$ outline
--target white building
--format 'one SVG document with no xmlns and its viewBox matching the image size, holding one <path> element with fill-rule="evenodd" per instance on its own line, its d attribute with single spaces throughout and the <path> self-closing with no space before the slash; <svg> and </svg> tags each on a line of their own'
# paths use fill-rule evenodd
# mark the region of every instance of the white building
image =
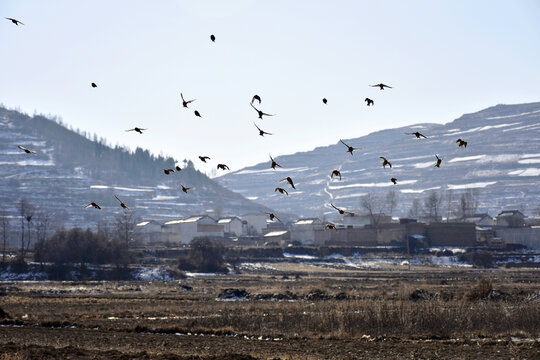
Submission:
<svg viewBox="0 0 540 360">
<path fill-rule="evenodd" d="M 159 222 L 152 220 L 146 221 L 136 224 L 136 229 L 138 236 L 136 236 L 145 243 L 153 243 L 162 241 L 161 232 L 162 234 L 162 226 Z"/>
<path fill-rule="evenodd" d="M 324 225 L 320 219 L 316 218 L 308 218 L 304 219 L 300 219 L 293 223 L 291 233 L 291 241 L 297 241 L 303 244 L 307 244 L 311 245 L 315 244 L 315 232 L 318 231 L 323 230 Z"/>
<path fill-rule="evenodd" d="M 261 234 L 263 233 L 263 229 L 266 229 L 267 225 L 267 221 L 268 215 L 261 213 L 250 213 L 242 216 L 242 219 L 247 222 L 247 229 L 248 227 L 247 233 L 248 235 Z"/>
<path fill-rule="evenodd" d="M 224 226 L 224 231 L 226 235 L 233 236 L 241 236 L 247 234 L 247 222 L 244 221 L 237 217 L 226 217 L 218 219 L 217 223 Z"/>
<path fill-rule="evenodd" d="M 170 221 L 165 223 L 163 227 L 163 235 L 164 241 L 175 242 L 187 244 L 196 237 L 206 236 L 213 237 L 224 237 L 224 226 L 219 224 L 212 218 L 207 215 L 201 215 L 199 216 L 194 216 L 184 219 Z"/>
</svg>

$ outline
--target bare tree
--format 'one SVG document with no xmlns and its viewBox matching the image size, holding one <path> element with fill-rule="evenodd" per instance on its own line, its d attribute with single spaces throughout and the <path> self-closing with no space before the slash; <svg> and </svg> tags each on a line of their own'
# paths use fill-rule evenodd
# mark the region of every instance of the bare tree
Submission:
<svg viewBox="0 0 540 360">
<path fill-rule="evenodd" d="M 453 192 L 452 190 L 448 190 L 445 192 L 446 212 L 446 221 L 447 223 L 450 222 L 450 218 L 452 217 L 454 212 L 453 196 Z"/>
<path fill-rule="evenodd" d="M 388 208 L 389 214 L 391 217 L 393 214 L 393 212 L 398 202 L 399 198 L 399 197 L 398 193 L 394 190 L 389 190 L 387 194 L 386 195 L 386 204 Z"/>
<path fill-rule="evenodd" d="M 432 191 L 424 201 L 424 213 L 430 222 L 435 222 L 439 221 L 440 215 L 440 207 L 442 198 L 438 192 Z"/>
<path fill-rule="evenodd" d="M 385 202 L 377 196 L 373 194 L 369 193 L 369 194 L 362 197 L 360 201 L 360 205 L 362 209 L 366 211 L 370 217 L 372 225 L 376 228 L 378 228 L 379 222 L 385 206 Z"/>
<path fill-rule="evenodd" d="M 459 206 L 457 210 L 457 216 L 462 222 L 466 218 L 472 216 L 476 213 L 478 206 L 477 193 L 474 189 L 469 189 L 461 195 Z"/>
<path fill-rule="evenodd" d="M 5 264 L 6 260 L 6 248 L 8 240 L 8 235 L 10 223 L 9 218 L 6 213 L 6 212 L 2 211 L 0 214 L 0 223 L 2 227 L 3 243 L 2 263 Z"/>
<path fill-rule="evenodd" d="M 136 233 L 136 226 L 137 222 L 134 213 L 131 211 L 125 211 L 116 217 L 116 222 L 114 226 L 114 230 L 115 236 L 118 240 L 125 244 L 126 249 L 129 249 L 129 245 L 130 241 L 134 240 Z"/>
<path fill-rule="evenodd" d="M 25 223 L 27 216 L 31 215 L 31 206 L 26 199 L 25 200 L 24 198 L 20 200 L 19 205 L 19 212 L 21 223 L 21 259 L 24 259 L 25 249 Z"/>
<path fill-rule="evenodd" d="M 47 238 L 50 226 L 50 218 L 48 214 L 48 213 L 41 211 L 37 213 L 36 218 L 36 242 L 42 241 L 46 239 Z"/>
<path fill-rule="evenodd" d="M 408 212 L 408 217 L 410 218 L 417 219 L 420 217 L 421 213 L 421 204 L 419 199 L 415 198 L 412 203 L 411 207 Z"/>
</svg>

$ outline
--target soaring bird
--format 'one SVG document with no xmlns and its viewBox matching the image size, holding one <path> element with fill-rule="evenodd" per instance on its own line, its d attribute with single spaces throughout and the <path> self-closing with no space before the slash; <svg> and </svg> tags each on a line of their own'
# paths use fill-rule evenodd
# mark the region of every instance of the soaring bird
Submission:
<svg viewBox="0 0 540 360">
<path fill-rule="evenodd" d="M 167 175 L 168 175 L 174 172 L 176 170 L 172 169 L 163 169 L 164 173 Z"/>
<path fill-rule="evenodd" d="M 261 99 L 259 95 L 255 94 L 252 99 L 251 102 L 252 105 L 254 101 L 257 100 L 260 106 L 261 102 Z"/>
<path fill-rule="evenodd" d="M 269 154 L 271 161 L 271 168 L 275 170 L 276 167 L 281 167 L 279 168 L 283 167 L 281 166 L 276 162 L 275 161 L 270 154 Z"/>
<path fill-rule="evenodd" d="M 207 156 L 198 156 L 201 161 L 206 163 L 206 160 L 210 160 L 211 158 Z"/>
<path fill-rule="evenodd" d="M 333 170 L 331 174 L 331 178 L 333 178 L 335 175 L 336 177 L 339 176 L 339 180 L 341 181 L 341 174 L 339 170 Z"/>
<path fill-rule="evenodd" d="M 254 124 L 259 131 L 259 135 L 264 137 L 265 133 L 267 135 L 272 135 L 272 133 L 269 133 L 262 130 L 254 123 Z"/>
<path fill-rule="evenodd" d="M 292 179 L 291 177 L 287 177 L 285 178 L 280 180 L 280 182 L 282 181 L 286 181 L 290 184 L 293 189 L 296 189 Z"/>
<path fill-rule="evenodd" d="M 227 165 L 223 164 L 218 164 L 217 167 L 217 169 L 228 170 L 229 170 L 229 167 Z"/>
<path fill-rule="evenodd" d="M 26 148 L 20 145 L 17 145 L 17 147 L 25 152 L 25 153 L 30 154 L 37 154 L 37 152 Z"/>
<path fill-rule="evenodd" d="M 19 24 L 23 25 L 25 24 L 20 21 L 13 18 L 5 17 L 7 18 L 4 18 L 9 20 L 14 24 L 18 26 Z"/>
<path fill-rule="evenodd" d="M 115 197 L 119 202 L 121 207 L 126 210 L 130 210 L 125 204 L 125 203 L 121 201 L 117 195 L 114 195 Z"/>
<path fill-rule="evenodd" d="M 413 135 L 417 137 L 415 138 L 422 138 L 420 137 L 427 138 L 427 137 L 422 134 L 418 132 L 414 132 L 412 133 L 405 133 L 408 135 Z"/>
<path fill-rule="evenodd" d="M 327 99 L 325 98 L 323 98 L 322 101 L 324 104 L 327 104 Z"/>
<path fill-rule="evenodd" d="M 353 155 L 353 151 L 357 150 L 361 150 L 363 148 L 354 148 L 351 146 L 350 146 L 343 142 L 344 141 L 340 139 L 340 142 L 345 145 L 348 148 L 347 152 L 348 152 L 352 155 Z"/>
<path fill-rule="evenodd" d="M 216 38 L 215 35 L 211 34 L 210 38 L 212 42 L 215 42 Z"/>
<path fill-rule="evenodd" d="M 274 114 L 269 114 L 265 113 L 260 110 L 258 110 L 253 104 L 249 104 L 258 112 L 258 117 L 261 119 L 263 119 L 262 115 L 269 116 L 274 116 Z"/>
<path fill-rule="evenodd" d="M 378 87 L 381 89 L 379 90 L 384 90 L 384 88 L 393 88 L 389 86 L 382 83 L 378 83 L 380 84 L 370 85 L 372 87 Z"/>
<path fill-rule="evenodd" d="M 275 192 L 279 191 L 282 194 L 284 194 L 288 196 L 289 195 L 288 193 L 285 189 L 278 187 L 276 187 L 275 190 Z"/>
<path fill-rule="evenodd" d="M 467 145 L 467 141 L 465 141 L 460 138 L 461 139 L 456 140 L 456 144 L 457 142 L 459 147 L 465 147 L 466 149 Z"/>
<path fill-rule="evenodd" d="M 390 168 L 392 168 L 392 164 L 384 157 L 380 156 L 379 158 L 383 160 L 382 165 L 384 169 L 387 166 L 385 165 L 389 165 Z"/>
<path fill-rule="evenodd" d="M 345 213 L 354 214 L 351 212 L 349 212 L 338 208 L 332 204 L 331 205 L 332 207 L 338 211 L 340 215 L 344 215 Z"/>
<path fill-rule="evenodd" d="M 393 184 L 397 184 L 397 179 L 393 177 L 393 178 L 390 179 L 390 180 Z"/>
<path fill-rule="evenodd" d="M 337 232 L 337 229 L 335 225 L 330 223 L 327 223 L 325 226 L 325 230 L 336 230 Z"/>
<path fill-rule="evenodd" d="M 186 101 L 184 98 L 182 92 L 181 94 L 182 104 L 184 108 L 188 108 L 188 104 L 190 104 L 190 103 L 195 101 L 197 99 L 194 99 Z"/>
<path fill-rule="evenodd" d="M 97 84 L 93 82 L 91 84 L 92 89 L 93 88 L 97 88 Z"/>
<path fill-rule="evenodd" d="M 365 98 L 365 102 L 367 103 L 367 107 L 368 106 L 374 105 L 374 101 L 373 100 L 369 98 Z"/>
<path fill-rule="evenodd" d="M 199 117 L 203 118 L 202 117 L 198 111 L 196 109 L 194 112 L 195 116 Z"/>
<path fill-rule="evenodd" d="M 143 130 L 144 131 L 148 129 L 138 128 L 140 127 L 135 127 L 135 128 L 127 130 L 124 131 L 128 132 L 133 131 L 137 132 L 141 134 L 143 134 Z"/>
<path fill-rule="evenodd" d="M 180 166 L 176 165 L 175 168 L 176 171 L 179 172 L 182 170 Z"/>
<path fill-rule="evenodd" d="M 185 194 L 186 193 L 194 188 L 192 187 L 184 187 L 182 184 L 181 186 L 182 190 Z"/>
<path fill-rule="evenodd" d="M 282 221 L 276 216 L 272 213 L 268 212 L 263 212 L 268 215 L 269 215 L 270 220 L 273 221 L 274 221 L 274 219 L 278 220 L 280 222 Z"/>
<path fill-rule="evenodd" d="M 84 207 L 85 209 L 91 207 L 93 207 L 97 209 L 101 210 L 101 208 L 97 203 L 93 202 L 91 202 L 91 203 L 87 205 Z"/>
<path fill-rule="evenodd" d="M 437 161 L 435 165 L 434 166 L 438 168 L 440 168 L 440 165 L 443 159 L 440 158 L 435 154 Z"/>
</svg>

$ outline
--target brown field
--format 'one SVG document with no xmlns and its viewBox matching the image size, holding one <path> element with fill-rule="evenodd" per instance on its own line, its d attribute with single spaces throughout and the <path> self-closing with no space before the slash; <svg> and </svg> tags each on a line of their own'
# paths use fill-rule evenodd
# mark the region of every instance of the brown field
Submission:
<svg viewBox="0 0 540 360">
<path fill-rule="evenodd" d="M 418 267 L 409 271 L 399 266 L 376 270 L 346 271 L 301 264 L 271 264 L 272 270 L 245 270 L 240 274 L 220 276 L 204 276 L 168 282 L 5 282 L 0 284 L 0 306 L 7 315 L 0 325 L 0 359 L 132 359 L 400 359 L 540 359 L 540 271 L 533 269 L 500 269 L 486 270 Z M 243 301 L 225 301 L 216 299 L 224 289 L 237 289 L 236 295 L 247 295 Z"/>
</svg>

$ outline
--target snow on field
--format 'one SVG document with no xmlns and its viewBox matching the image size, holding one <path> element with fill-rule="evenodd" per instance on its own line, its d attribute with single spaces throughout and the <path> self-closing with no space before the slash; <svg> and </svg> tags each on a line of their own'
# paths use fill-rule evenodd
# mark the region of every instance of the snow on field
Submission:
<svg viewBox="0 0 540 360">
<path fill-rule="evenodd" d="M 162 195 L 158 195 L 156 196 L 155 196 L 150 200 L 155 201 L 159 201 L 172 200 L 177 199 L 180 197 L 178 196 L 170 196 Z"/>
<path fill-rule="evenodd" d="M 388 182 L 378 183 L 362 183 L 345 185 L 333 186 L 329 186 L 328 189 L 333 190 L 362 187 L 382 187 L 395 186 L 394 184 L 389 181 Z M 413 184 L 417 182 L 419 180 L 402 180 L 404 181 L 399 181 L 399 183 L 398 184 L 402 185 Z"/>
<path fill-rule="evenodd" d="M 474 188 L 484 188 L 486 187 L 498 183 L 495 181 L 491 181 L 493 182 L 481 182 L 465 184 L 456 185 L 448 184 L 447 187 L 450 190 L 471 189 Z"/>
<path fill-rule="evenodd" d="M 109 187 L 110 186 L 100 185 L 91 185 L 90 188 L 93 189 L 108 189 Z"/>
<path fill-rule="evenodd" d="M 536 129 L 540 129 L 540 124 L 534 124 L 530 125 L 526 125 L 512 128 L 506 129 L 503 130 L 503 132 L 511 131 L 528 129 L 532 130 Z"/>
<path fill-rule="evenodd" d="M 540 113 L 540 110 L 535 110 L 537 111 L 528 112 L 524 112 L 519 114 L 515 114 L 511 115 L 501 116 L 487 117 L 486 119 L 490 120 L 495 119 L 511 118 L 516 117 L 527 115 Z"/>
<path fill-rule="evenodd" d="M 434 160 L 430 162 L 418 163 L 414 164 L 413 166 L 416 168 L 426 168 L 434 166 L 436 162 L 436 160 Z"/>
<path fill-rule="evenodd" d="M 0 165 L 10 165 L 29 166 L 54 166 L 55 162 L 52 160 L 21 160 L 23 161 L 7 162 L 0 162 Z"/>
<path fill-rule="evenodd" d="M 533 154 L 523 154 L 521 157 L 521 159 L 531 158 L 532 156 L 532 158 L 536 157 L 540 157 L 540 153 L 537 153 Z"/>
<path fill-rule="evenodd" d="M 161 185 L 157 185 L 157 189 L 163 190 L 167 190 L 172 189 L 171 187 L 166 185 L 160 184 Z"/>
<path fill-rule="evenodd" d="M 337 196 L 336 195 L 334 199 L 338 200 L 339 199 L 344 199 L 348 198 L 361 197 L 367 195 L 368 193 L 363 192 L 361 193 L 354 193 L 343 195 Z"/>
<path fill-rule="evenodd" d="M 496 163 L 500 163 L 517 162 L 520 157 L 520 155 L 516 154 L 503 154 L 499 155 L 486 155 L 477 161 L 477 163 L 488 163 L 492 162 Z"/>
<path fill-rule="evenodd" d="M 487 155 L 473 155 L 475 156 L 457 157 L 452 159 L 447 162 L 449 163 L 458 162 L 476 160 L 481 159 L 485 157 Z"/>
<path fill-rule="evenodd" d="M 415 160 L 429 158 L 433 158 L 433 155 L 424 155 L 422 156 L 417 156 L 402 158 L 397 158 L 391 159 L 394 161 L 402 161 Z"/>
<path fill-rule="evenodd" d="M 317 168 L 311 167 L 313 168 L 305 167 L 298 167 L 294 168 L 279 168 L 273 169 L 271 168 L 259 170 L 243 170 L 236 172 L 232 173 L 238 175 L 253 174 L 257 175 L 258 174 L 265 174 L 279 172 L 302 172 L 312 170 L 317 170 Z"/>
<path fill-rule="evenodd" d="M 246 196 L 246 199 L 251 200 L 253 201 L 258 199 L 260 197 L 256 196 Z"/>
<path fill-rule="evenodd" d="M 135 276 L 136 280 L 147 281 L 171 281 L 176 280 L 170 276 L 169 272 L 165 269 L 158 267 L 156 268 L 152 268 L 142 269 L 138 271 Z"/>
<path fill-rule="evenodd" d="M 518 163 L 523 164 L 536 164 L 540 163 L 540 159 L 529 158 L 527 159 L 519 160 Z"/>
<path fill-rule="evenodd" d="M 435 186 L 437 187 L 433 187 L 424 189 L 403 189 L 399 191 L 402 193 L 406 193 L 417 194 L 422 193 L 426 191 L 437 190 L 441 189 L 441 186 Z"/>
<path fill-rule="evenodd" d="M 514 122 L 516 123 L 511 123 L 495 125 L 491 125 L 480 127 L 473 128 L 471 129 L 453 133 L 449 134 L 445 134 L 442 136 L 453 136 L 482 131 L 501 128 L 508 127 L 521 124 L 521 122 Z"/>
<path fill-rule="evenodd" d="M 123 191 L 134 192 L 146 192 L 155 191 L 152 189 L 145 189 L 137 188 L 119 187 L 113 187 L 114 189 Z"/>
<path fill-rule="evenodd" d="M 521 170 L 510 171 L 508 174 L 508 175 L 527 176 L 540 176 L 540 169 L 536 168 L 529 168 L 524 170 L 519 169 Z"/>
<path fill-rule="evenodd" d="M 303 259 L 317 259 L 317 257 L 311 255 L 297 254 L 292 254 L 285 252 L 284 251 L 283 256 L 286 258 Z"/>
</svg>

